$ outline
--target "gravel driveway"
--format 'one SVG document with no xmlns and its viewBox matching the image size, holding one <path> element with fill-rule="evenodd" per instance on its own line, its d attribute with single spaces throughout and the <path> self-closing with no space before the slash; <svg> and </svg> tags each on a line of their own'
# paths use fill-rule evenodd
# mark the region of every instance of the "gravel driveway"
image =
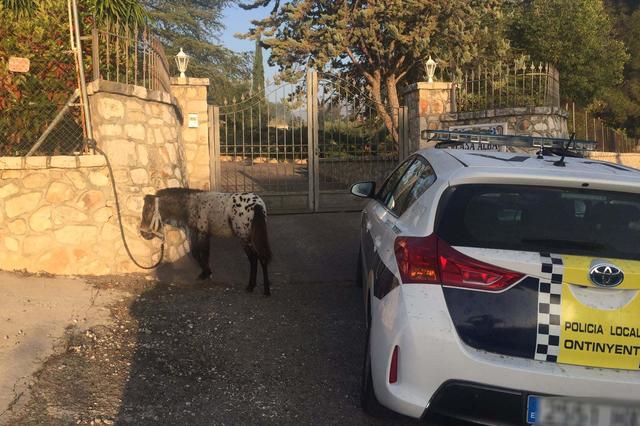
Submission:
<svg viewBox="0 0 640 426">
<path fill-rule="evenodd" d="M 270 217 L 270 227 L 274 253 L 272 298 L 264 298 L 259 291 L 250 295 L 244 292 L 248 266 L 236 241 L 215 242 L 213 254 L 214 281 L 197 282 L 191 278 L 197 274 L 189 259 L 160 269 L 156 280 L 139 277 L 112 277 L 90 280 L 97 289 L 116 288 L 127 294 L 111 307 L 113 323 L 84 330 L 70 326 L 62 353 L 49 358 L 36 376 L 29 402 L 9 420 L 10 424 L 416 424 L 413 420 L 397 417 L 384 420 L 375 420 L 363 414 L 359 408 L 360 378 L 364 343 L 360 291 L 353 282 L 359 216 L 353 213 Z"/>
</svg>

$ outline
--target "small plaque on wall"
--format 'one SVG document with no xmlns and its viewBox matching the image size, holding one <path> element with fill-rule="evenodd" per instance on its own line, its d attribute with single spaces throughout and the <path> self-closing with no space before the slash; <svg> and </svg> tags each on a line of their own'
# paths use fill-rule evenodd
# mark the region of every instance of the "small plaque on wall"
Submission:
<svg viewBox="0 0 640 426">
<path fill-rule="evenodd" d="M 191 128 L 197 128 L 199 127 L 198 114 L 193 113 L 188 115 L 188 127 Z"/>
<path fill-rule="evenodd" d="M 30 59 L 22 57 L 17 57 L 11 56 L 13 57 L 9 57 L 8 64 L 8 70 L 12 72 L 23 73 L 27 73 L 30 68 Z"/>
</svg>

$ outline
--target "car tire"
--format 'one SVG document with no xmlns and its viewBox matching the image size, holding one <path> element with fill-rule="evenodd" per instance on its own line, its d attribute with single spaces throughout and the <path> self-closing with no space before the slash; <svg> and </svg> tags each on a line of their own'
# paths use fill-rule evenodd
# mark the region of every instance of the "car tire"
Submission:
<svg viewBox="0 0 640 426">
<path fill-rule="evenodd" d="M 366 332 L 365 352 L 362 379 L 361 407 L 365 413 L 373 417 L 384 418 L 389 416 L 390 411 L 379 403 L 374 391 L 371 366 L 370 349 L 370 325 Z"/>
<path fill-rule="evenodd" d="M 363 286 L 363 280 L 362 259 L 362 249 L 360 246 L 358 253 L 356 271 L 356 279 L 355 277 L 357 287 L 362 288 Z"/>
</svg>

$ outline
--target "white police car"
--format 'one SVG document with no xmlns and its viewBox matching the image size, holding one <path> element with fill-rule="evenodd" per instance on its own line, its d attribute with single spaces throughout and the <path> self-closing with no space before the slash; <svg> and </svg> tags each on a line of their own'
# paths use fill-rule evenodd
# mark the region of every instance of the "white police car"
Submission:
<svg viewBox="0 0 640 426">
<path fill-rule="evenodd" d="M 372 198 L 362 213 L 360 259 L 359 263 L 367 318 L 367 344 L 363 380 L 363 409 L 375 415 L 383 406 L 417 419 L 431 412 L 492 424 L 606 424 L 599 421 L 618 419 L 617 425 L 637 424 L 640 420 L 640 182 L 640 171 L 623 166 L 586 159 L 552 156 L 543 148 L 537 155 L 464 149 L 429 149 L 416 152 L 397 167 L 379 189 L 371 181 L 353 185 L 352 194 Z M 566 147 L 561 139 L 475 135 L 443 131 L 430 134 L 445 148 L 471 142 L 475 148 L 496 145 Z M 585 148 L 590 144 L 577 141 L 573 147 Z"/>
</svg>

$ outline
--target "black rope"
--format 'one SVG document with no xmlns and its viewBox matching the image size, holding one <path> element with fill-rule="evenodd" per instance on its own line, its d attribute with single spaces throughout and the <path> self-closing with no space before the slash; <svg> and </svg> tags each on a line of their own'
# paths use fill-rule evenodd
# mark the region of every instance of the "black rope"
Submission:
<svg viewBox="0 0 640 426">
<path fill-rule="evenodd" d="M 164 233 L 161 244 L 159 260 L 154 264 L 150 266 L 141 265 L 134 257 L 130 250 L 125 236 L 120 207 L 119 200 L 116 188 L 116 184 L 113 171 L 108 157 L 105 152 L 98 147 L 96 141 L 91 139 L 87 141 L 87 146 L 100 154 L 104 156 L 109 173 L 113 191 L 116 206 L 116 210 L 118 219 L 120 232 L 124 247 L 128 255 L 134 264 L 140 268 L 148 270 L 156 268 L 162 262 L 164 255 L 164 244 L 165 246 Z"/>
</svg>

